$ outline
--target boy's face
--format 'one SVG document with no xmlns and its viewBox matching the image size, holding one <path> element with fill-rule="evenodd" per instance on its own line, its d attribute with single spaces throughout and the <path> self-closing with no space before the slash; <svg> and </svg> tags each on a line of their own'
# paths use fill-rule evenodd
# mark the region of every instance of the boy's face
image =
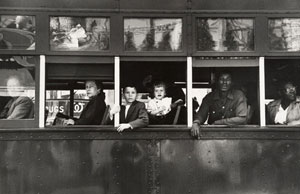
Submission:
<svg viewBox="0 0 300 194">
<path fill-rule="evenodd" d="M 157 86 L 159 87 L 154 87 L 154 95 L 156 99 L 160 100 L 164 98 L 165 96 L 165 88 L 161 86 Z"/>
<path fill-rule="evenodd" d="M 124 91 L 124 97 L 127 103 L 131 103 L 135 101 L 137 97 L 137 92 L 135 88 L 133 87 L 126 87 Z"/>
</svg>

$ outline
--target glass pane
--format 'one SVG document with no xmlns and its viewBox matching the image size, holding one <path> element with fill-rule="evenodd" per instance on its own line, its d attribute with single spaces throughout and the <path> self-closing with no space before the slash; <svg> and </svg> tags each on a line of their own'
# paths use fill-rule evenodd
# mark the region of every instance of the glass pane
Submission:
<svg viewBox="0 0 300 194">
<path fill-rule="evenodd" d="M 182 50 L 182 19 L 149 19 L 144 18 L 142 19 L 124 19 L 124 47 L 125 51 L 174 51 L 174 52 Z"/>
<path fill-rule="evenodd" d="M 100 51 L 109 50 L 110 32 L 110 18 L 86 17 L 50 17 L 50 46 L 51 50 L 56 51 Z"/>
<path fill-rule="evenodd" d="M 282 18 L 278 19 L 269 19 L 269 46 L 270 50 L 277 51 L 299 51 L 300 49 L 300 43 L 299 45 L 300 37 L 300 19 Z"/>
<path fill-rule="evenodd" d="M 216 18 L 197 18 L 197 50 L 200 51 L 254 51 L 254 19 L 240 19 L 234 18 L 230 19 Z"/>
<path fill-rule="evenodd" d="M 35 50 L 35 17 L 33 16 L 10 15 L 9 15 L 0 15 L 0 49 L 17 50 Z"/>
<path fill-rule="evenodd" d="M 38 62 L 38 57 L 21 56 L 17 56 L 9 57 L 0 56 L 0 119 L 33 119 L 34 117 L 35 88 L 35 67 Z"/>
</svg>

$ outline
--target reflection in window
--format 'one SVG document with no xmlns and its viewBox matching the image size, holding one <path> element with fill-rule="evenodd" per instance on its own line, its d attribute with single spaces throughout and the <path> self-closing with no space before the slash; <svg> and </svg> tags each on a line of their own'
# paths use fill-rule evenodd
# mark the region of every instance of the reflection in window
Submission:
<svg viewBox="0 0 300 194">
<path fill-rule="evenodd" d="M 125 51 L 182 51 L 182 19 L 124 19 L 124 47 Z"/>
<path fill-rule="evenodd" d="M 35 90 L 35 66 L 38 62 L 38 58 L 32 57 L 12 56 L 14 57 L 0 57 L 0 119 L 30 119 L 34 118 L 34 112 Z"/>
<path fill-rule="evenodd" d="M 200 51 L 254 51 L 254 23 L 253 19 L 232 19 L 210 18 L 197 18 L 197 50 Z"/>
<path fill-rule="evenodd" d="M 300 19 L 285 18 L 283 19 L 269 19 L 269 48 L 274 51 L 298 51 L 300 50 L 300 46 L 299 42 L 300 38 Z"/>
<path fill-rule="evenodd" d="M 86 17 L 50 17 L 50 42 L 51 50 L 56 51 L 103 51 L 109 49 L 110 31 L 110 22 L 109 18 L 100 18 L 92 17 L 94 18 Z"/>
<path fill-rule="evenodd" d="M 35 48 L 35 17 L 33 16 L 10 15 L 0 15 L 0 49 L 17 50 L 34 50 Z"/>
</svg>

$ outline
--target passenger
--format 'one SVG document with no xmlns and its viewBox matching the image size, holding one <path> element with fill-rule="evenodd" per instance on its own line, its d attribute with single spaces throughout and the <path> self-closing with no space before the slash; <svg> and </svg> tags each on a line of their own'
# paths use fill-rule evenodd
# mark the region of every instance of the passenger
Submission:
<svg viewBox="0 0 300 194">
<path fill-rule="evenodd" d="M 166 97 L 166 87 L 165 83 L 161 82 L 157 82 L 159 83 L 154 84 L 154 98 L 149 101 L 148 104 L 147 110 L 149 114 L 150 124 L 168 124 L 166 119 L 167 117 L 166 116 L 171 110 L 171 108 L 172 98 L 168 97 Z"/>
<path fill-rule="evenodd" d="M 7 88 L 8 94 L 11 98 L 4 107 L 0 114 L 0 118 L 3 119 L 29 119 L 34 117 L 34 104 L 30 98 L 26 96 L 24 96 L 24 84 L 19 77 L 15 76 L 10 76 L 7 81 Z"/>
<path fill-rule="evenodd" d="M 85 87 L 88 98 L 89 96 L 89 101 L 87 105 L 84 108 L 79 118 L 80 119 L 67 119 L 64 121 L 64 125 L 100 125 L 102 121 L 106 108 L 105 97 L 105 95 L 103 91 L 103 85 L 101 81 L 97 80 L 87 80 L 85 83 Z"/>
<path fill-rule="evenodd" d="M 219 125 L 240 125 L 246 123 L 247 109 L 247 101 L 245 96 L 242 91 L 238 90 L 232 88 L 232 78 L 231 73 L 227 72 L 221 72 L 217 80 L 217 87 L 215 91 L 211 92 L 205 96 L 203 100 L 199 110 L 196 115 L 191 131 L 192 136 L 199 136 L 200 125 L 204 124 L 208 116 L 208 124 Z"/>
<path fill-rule="evenodd" d="M 113 108 L 110 112 L 110 119 L 111 117 L 111 120 L 113 115 L 120 111 L 120 124 L 118 128 L 117 129 L 118 132 L 122 132 L 126 129 L 134 129 L 148 126 L 149 120 L 146 108 L 145 109 L 145 104 L 136 100 L 137 98 L 137 91 L 135 86 L 129 85 L 125 87 L 124 86 L 123 94 L 125 101 L 126 104 L 121 106 L 121 110 L 120 108 Z"/>
<path fill-rule="evenodd" d="M 280 99 L 275 100 L 271 102 L 267 105 L 267 120 L 268 124 L 278 124 L 295 125 L 299 125 L 300 123 L 300 97 L 296 95 L 297 91 L 296 92 L 296 87 L 292 82 L 288 81 L 281 83 L 279 87 L 279 91 Z"/>
</svg>

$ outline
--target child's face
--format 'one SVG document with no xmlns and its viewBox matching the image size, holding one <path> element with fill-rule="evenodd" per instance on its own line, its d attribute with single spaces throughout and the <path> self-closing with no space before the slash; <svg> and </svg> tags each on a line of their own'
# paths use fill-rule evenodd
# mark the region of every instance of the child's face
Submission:
<svg viewBox="0 0 300 194">
<path fill-rule="evenodd" d="M 165 88 L 161 86 L 157 87 L 155 87 L 154 90 L 154 95 L 156 99 L 160 100 L 164 98 L 165 96 Z"/>
<path fill-rule="evenodd" d="M 124 91 L 124 97 L 127 103 L 131 103 L 135 101 L 137 96 L 137 92 L 135 88 L 133 87 L 126 87 Z"/>
</svg>

